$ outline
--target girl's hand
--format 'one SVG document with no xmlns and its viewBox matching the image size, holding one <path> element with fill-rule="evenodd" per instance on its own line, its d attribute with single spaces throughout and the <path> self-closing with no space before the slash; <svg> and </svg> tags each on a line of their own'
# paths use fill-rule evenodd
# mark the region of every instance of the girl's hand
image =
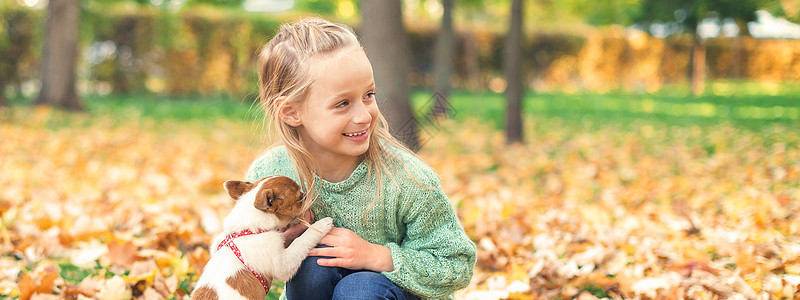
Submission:
<svg viewBox="0 0 800 300">
<path fill-rule="evenodd" d="M 355 270 L 364 269 L 379 272 L 389 272 L 394 270 L 390 249 L 384 246 L 370 243 L 360 237 L 349 229 L 334 227 L 319 243 L 330 246 L 331 247 L 315 248 L 309 252 L 309 256 L 327 256 L 333 258 L 321 258 L 316 261 L 320 266 L 339 267 Z"/>
<path fill-rule="evenodd" d="M 308 227 L 303 224 L 298 222 L 298 223 L 288 225 L 281 229 L 282 235 L 284 239 L 284 248 L 286 248 L 298 237 L 305 231 Z M 309 223 L 314 223 L 314 214 L 309 210 L 304 213 L 302 218 Z"/>
</svg>

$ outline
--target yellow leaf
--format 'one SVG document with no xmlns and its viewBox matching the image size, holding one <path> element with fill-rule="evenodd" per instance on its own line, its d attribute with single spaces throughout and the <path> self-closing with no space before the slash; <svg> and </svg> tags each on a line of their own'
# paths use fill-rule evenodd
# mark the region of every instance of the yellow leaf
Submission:
<svg viewBox="0 0 800 300">
<path fill-rule="evenodd" d="M 31 298 L 34 294 L 38 293 L 49 294 L 53 292 L 53 287 L 55 287 L 55 280 L 59 278 L 58 273 L 54 272 L 45 272 L 39 280 L 35 280 L 29 275 L 32 273 L 25 273 L 20 279 L 18 284 L 20 293 L 19 300 L 26 300 Z"/>
</svg>

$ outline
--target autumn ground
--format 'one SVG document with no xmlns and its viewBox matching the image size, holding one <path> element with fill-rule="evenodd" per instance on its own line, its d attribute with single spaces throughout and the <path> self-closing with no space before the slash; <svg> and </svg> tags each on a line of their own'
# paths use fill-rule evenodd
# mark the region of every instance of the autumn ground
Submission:
<svg viewBox="0 0 800 300">
<path fill-rule="evenodd" d="M 713 97 L 698 101 L 656 96 L 637 96 L 635 101 L 602 96 L 541 95 L 527 101 L 526 144 L 506 146 L 498 127 L 503 113 L 496 96 L 475 94 L 455 96 L 455 121 L 426 120 L 420 155 L 439 172 L 445 189 L 479 251 L 475 275 L 469 287 L 456 295 L 462 299 L 608 297 L 654 299 L 788 299 L 800 297 L 800 133 L 800 104 L 785 97 L 745 97 L 731 101 Z M 186 104 L 182 101 L 126 100 L 102 97 L 89 100 L 90 113 L 70 114 L 41 107 L 0 110 L 0 298 L 62 299 L 64 295 L 102 299 L 182 299 L 191 288 L 208 256 L 207 245 L 233 203 L 220 187 L 224 179 L 241 179 L 249 163 L 268 145 L 255 112 L 235 101 Z M 428 102 L 428 96 L 418 94 L 416 103 Z"/>
</svg>

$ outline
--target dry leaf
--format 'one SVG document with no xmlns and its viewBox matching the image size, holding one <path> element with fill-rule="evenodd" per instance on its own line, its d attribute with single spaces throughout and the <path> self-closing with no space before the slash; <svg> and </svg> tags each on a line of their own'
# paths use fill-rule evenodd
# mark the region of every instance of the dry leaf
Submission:
<svg viewBox="0 0 800 300">
<path fill-rule="evenodd" d="M 80 282 L 78 286 L 80 290 L 88 292 L 92 296 L 101 288 L 105 281 L 106 280 L 102 278 L 89 276 L 85 278 Z"/>
<path fill-rule="evenodd" d="M 693 270 L 701 270 L 715 275 L 719 275 L 719 272 L 715 269 L 709 266 L 707 262 L 692 261 L 684 263 L 672 265 L 668 268 L 685 277 L 690 275 Z"/>
<path fill-rule="evenodd" d="M 98 293 L 94 296 L 101 300 L 116 300 L 131 299 L 132 293 L 130 286 L 127 284 L 123 278 L 118 276 L 114 276 L 103 283 L 100 287 Z"/>
<path fill-rule="evenodd" d="M 31 300 L 61 300 L 64 298 L 58 295 L 46 294 L 37 293 L 30 297 Z"/>
<path fill-rule="evenodd" d="M 158 267 L 154 260 L 148 260 L 144 261 L 140 261 L 134 262 L 127 277 L 131 280 L 137 281 L 141 279 L 147 279 L 152 280 L 156 274 L 161 274 L 158 271 Z"/>
<path fill-rule="evenodd" d="M 201 273 L 205 265 L 210 258 L 210 253 L 206 249 L 198 247 L 199 248 L 195 248 L 190 254 L 189 252 L 187 256 L 192 267 L 195 270 L 199 273 Z"/>
<path fill-rule="evenodd" d="M 145 300 L 162 300 L 166 299 L 165 297 L 154 289 L 152 288 L 148 288 L 144 291 L 143 295 Z"/>
<path fill-rule="evenodd" d="M 108 251 L 106 256 L 110 261 L 111 264 L 116 264 L 128 268 L 132 266 L 137 259 L 137 248 L 131 241 L 127 241 L 122 243 L 116 241 L 112 241 L 107 245 Z"/>
<path fill-rule="evenodd" d="M 84 297 L 91 298 L 95 293 L 93 289 L 87 289 L 79 287 L 73 286 L 66 286 L 62 291 L 65 297 L 73 298 L 77 298 L 79 295 Z"/>
<path fill-rule="evenodd" d="M 34 295 L 38 293 L 44 294 L 48 294 L 52 293 L 55 286 L 55 280 L 59 277 L 57 272 L 45 272 L 39 280 L 34 280 L 30 275 L 30 273 L 25 273 L 20 279 L 18 285 L 19 285 L 20 295 L 19 299 L 23 300 L 30 299 Z"/>
<path fill-rule="evenodd" d="M 179 285 L 179 281 L 177 277 L 177 276 L 174 275 L 169 277 L 165 280 L 166 288 L 168 295 L 171 295 L 176 292 L 177 289 Z"/>
<path fill-rule="evenodd" d="M 168 286 L 166 280 L 160 272 L 158 273 L 157 273 L 155 277 L 152 285 L 156 292 L 157 291 L 162 297 L 166 298 L 173 293 L 172 292 Z"/>
<path fill-rule="evenodd" d="M 579 300 L 597 300 L 598 298 L 588 292 L 582 292 L 574 299 Z"/>
<path fill-rule="evenodd" d="M 799 219 L 800 139 L 793 127 L 775 122 L 757 131 L 725 123 L 709 126 L 679 125 L 663 126 L 643 119 L 624 126 L 616 123 L 578 123 L 558 118 L 537 116 L 528 123 L 528 145 L 505 145 L 503 133 L 479 121 L 443 121 L 431 133 L 419 155 L 436 171 L 466 231 L 479 247 L 474 279 L 458 298 L 497 298 L 550 299 L 565 296 L 587 297 L 580 289 L 601 290 L 611 298 L 710 299 L 724 295 L 732 297 L 752 297 L 755 292 L 777 297 L 794 298 L 800 286 L 800 223 Z M 253 145 L 249 129 L 239 120 L 209 124 L 163 121 L 159 126 L 143 122 L 120 123 L 108 117 L 64 114 L 56 110 L 19 109 L 0 128 L 0 158 L 0 206 L 0 293 L 29 300 L 34 294 L 68 297 L 118 298 L 141 297 L 187 298 L 179 283 L 194 280 L 210 257 L 207 248 L 220 225 L 218 217 L 226 215 L 233 204 L 218 183 L 226 179 L 238 179 L 266 145 Z M 94 273 L 82 281 L 79 287 L 61 286 L 62 278 L 42 280 L 51 267 L 62 260 Z M 52 120 L 66 120 L 87 126 L 53 128 Z M 42 177 L 58 181 L 58 185 L 39 184 Z M 105 280 L 106 272 L 130 276 Z M 159 129 L 170 128 L 169 135 Z"/>
</svg>

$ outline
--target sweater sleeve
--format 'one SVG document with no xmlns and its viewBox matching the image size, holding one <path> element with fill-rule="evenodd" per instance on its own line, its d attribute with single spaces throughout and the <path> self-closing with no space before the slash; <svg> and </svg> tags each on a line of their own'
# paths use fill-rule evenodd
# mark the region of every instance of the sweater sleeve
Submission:
<svg viewBox="0 0 800 300">
<path fill-rule="evenodd" d="M 254 182 L 262 178 L 275 175 L 280 175 L 289 177 L 296 181 L 297 181 L 297 176 L 292 163 L 286 152 L 284 147 L 280 146 L 271 149 L 263 155 L 255 160 L 250 166 L 245 176 L 245 181 Z"/>
<path fill-rule="evenodd" d="M 401 244 L 391 243 L 384 245 L 390 248 L 395 270 L 382 273 L 397 284 L 416 294 L 428 298 L 439 298 L 448 297 L 454 292 L 467 286 L 472 276 L 476 258 L 476 248 L 474 243 L 468 238 L 461 225 L 449 200 L 442 190 L 438 178 L 430 178 L 422 182 L 431 189 L 418 188 L 416 195 L 407 195 L 404 204 L 400 209 L 401 217 L 406 227 L 406 235 Z"/>
</svg>

